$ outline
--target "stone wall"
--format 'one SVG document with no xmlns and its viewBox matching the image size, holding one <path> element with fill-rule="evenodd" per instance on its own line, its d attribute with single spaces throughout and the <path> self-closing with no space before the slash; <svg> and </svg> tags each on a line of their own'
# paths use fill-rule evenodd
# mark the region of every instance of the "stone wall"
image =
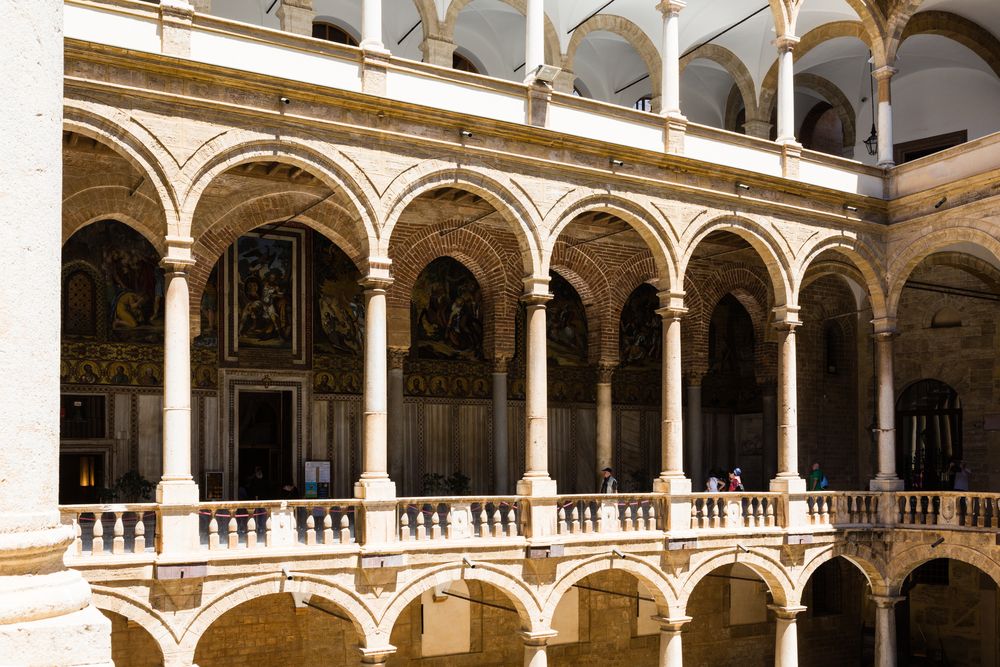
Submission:
<svg viewBox="0 0 1000 667">
<path fill-rule="evenodd" d="M 103 614 L 111 621 L 111 638 L 112 660 L 117 667 L 158 667 L 163 664 L 162 653 L 157 643 L 147 630 L 129 621 L 124 617 L 115 613 L 102 610 Z"/>
</svg>

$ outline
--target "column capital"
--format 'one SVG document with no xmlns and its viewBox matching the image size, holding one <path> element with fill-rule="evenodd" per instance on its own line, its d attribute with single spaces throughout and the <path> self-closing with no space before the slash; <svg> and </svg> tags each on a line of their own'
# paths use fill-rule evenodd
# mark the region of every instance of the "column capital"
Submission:
<svg viewBox="0 0 1000 667">
<path fill-rule="evenodd" d="M 549 291 L 549 286 L 550 280 L 548 276 L 528 276 L 523 279 L 524 291 L 522 298 L 526 303 L 531 303 L 530 299 L 533 297 L 540 297 L 547 301 L 551 299 L 553 295 Z"/>
<path fill-rule="evenodd" d="M 775 604 L 766 606 L 774 613 L 777 618 L 788 621 L 795 621 L 797 615 L 807 609 L 807 607 L 799 605 L 793 606 L 783 606 Z"/>
<path fill-rule="evenodd" d="M 597 368 L 597 373 L 598 383 L 608 384 L 612 382 L 614 372 L 618 368 L 618 364 L 615 362 L 607 360 L 598 361 Z"/>
<path fill-rule="evenodd" d="M 772 42 L 781 53 L 794 51 L 796 45 L 800 42 L 800 38 L 794 35 L 783 35 L 778 37 Z"/>
<path fill-rule="evenodd" d="M 359 647 L 359 651 L 361 655 L 361 663 L 367 665 L 384 665 L 389 657 L 396 653 L 396 646 L 386 645 L 372 648 L 364 647 Z"/>
<path fill-rule="evenodd" d="M 657 4 L 657 8 L 665 17 L 679 14 L 687 5 L 687 2 L 683 0 L 662 0 Z"/>
<path fill-rule="evenodd" d="M 692 617 L 686 616 L 669 617 L 657 616 L 651 616 L 652 619 L 660 624 L 661 631 L 674 632 L 680 632 L 684 626 L 692 620 Z"/>
<path fill-rule="evenodd" d="M 871 594 L 870 598 L 876 606 L 881 609 L 892 609 L 897 604 L 905 600 L 905 596 L 879 595 Z"/>
<path fill-rule="evenodd" d="M 894 336 L 898 335 L 896 327 L 897 322 L 895 318 L 885 317 L 871 320 L 871 324 L 873 325 L 873 336 L 877 338 L 886 335 Z"/>
<path fill-rule="evenodd" d="M 388 348 L 388 362 L 390 370 L 401 370 L 407 357 L 409 356 L 410 349 L 407 347 L 402 347 L 392 346 Z"/>
<path fill-rule="evenodd" d="M 521 637 L 525 645 L 529 646 L 538 647 L 546 646 L 548 641 L 558 635 L 558 632 L 550 629 L 545 630 L 531 631 L 522 631 L 518 633 Z"/>
<path fill-rule="evenodd" d="M 887 65 L 888 66 L 883 66 L 873 70 L 872 75 L 877 81 L 881 81 L 891 79 L 892 76 L 898 72 L 898 69 Z"/>
<path fill-rule="evenodd" d="M 387 277 L 369 275 L 359 280 L 358 283 L 365 291 L 386 291 L 392 284 L 392 279 Z"/>
<path fill-rule="evenodd" d="M 776 329 L 794 331 L 795 328 L 801 326 L 802 322 L 799 318 L 800 307 L 797 305 L 785 305 L 773 309 L 775 319 L 773 325 Z"/>
<path fill-rule="evenodd" d="M 494 354 L 492 361 L 492 372 L 495 374 L 506 374 L 511 360 L 511 356 L 504 354 Z"/>
<path fill-rule="evenodd" d="M 550 293 L 526 293 L 521 296 L 522 302 L 529 306 L 545 306 L 550 301 L 551 301 L 554 295 Z"/>
</svg>

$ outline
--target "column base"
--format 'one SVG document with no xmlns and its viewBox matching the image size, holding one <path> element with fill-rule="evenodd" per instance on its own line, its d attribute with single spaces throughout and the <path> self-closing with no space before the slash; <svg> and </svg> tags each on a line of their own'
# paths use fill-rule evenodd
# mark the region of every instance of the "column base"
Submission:
<svg viewBox="0 0 1000 667">
<path fill-rule="evenodd" d="M 903 480 L 898 478 L 877 478 L 870 480 L 869 487 L 871 491 L 889 492 L 896 491 L 901 491 L 905 490 L 905 484 Z"/>
<path fill-rule="evenodd" d="M 656 478 L 653 482 L 653 492 L 674 495 L 687 495 L 692 493 L 692 483 L 690 479 L 680 475 L 676 476 L 663 476 Z"/>
<path fill-rule="evenodd" d="M 354 494 L 355 498 L 370 500 L 392 500 L 396 498 L 396 489 L 395 484 L 390 478 L 386 477 L 385 478 L 361 479 L 354 484 Z"/>
<path fill-rule="evenodd" d="M 200 501 L 198 485 L 190 478 L 184 479 L 161 479 L 156 488 L 155 494 L 156 502 L 160 504 L 175 505 L 195 505 Z"/>
<path fill-rule="evenodd" d="M 784 476 L 780 475 L 770 481 L 769 486 L 769 492 L 796 494 L 803 494 L 807 492 L 806 482 L 803 478 L 796 476 Z"/>
<path fill-rule="evenodd" d="M 17 664 L 26 667 L 113 667 L 111 656 L 111 623 L 96 607 L 90 605 L 79 611 L 41 620 L 0 625 L 0 646 L 5 654 L 3 660 L 16 655 Z"/>
<path fill-rule="evenodd" d="M 546 497 L 555 497 L 557 494 L 557 481 L 547 477 L 525 477 L 518 481 L 516 487 L 516 495 L 523 496 Z"/>
</svg>

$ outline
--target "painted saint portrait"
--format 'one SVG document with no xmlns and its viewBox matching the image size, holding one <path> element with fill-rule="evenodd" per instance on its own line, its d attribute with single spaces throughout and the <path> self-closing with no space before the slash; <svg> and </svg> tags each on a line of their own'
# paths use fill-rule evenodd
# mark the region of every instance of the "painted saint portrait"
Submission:
<svg viewBox="0 0 1000 667">
<path fill-rule="evenodd" d="M 218 279 L 219 273 L 219 264 L 217 263 L 213 268 L 203 290 L 200 305 L 200 335 L 196 337 L 193 343 L 196 347 L 216 347 L 218 343 L 219 329 L 219 283 Z"/>
<path fill-rule="evenodd" d="M 450 360 L 483 360 L 483 328 L 481 294 L 480 287 L 473 274 L 459 262 L 449 257 L 441 257 L 428 264 L 415 282 L 411 302 L 411 340 L 418 358 Z"/>
<path fill-rule="evenodd" d="M 143 236 L 126 225 L 116 221 L 102 221 L 87 226 L 75 233 L 63 247 L 63 267 L 86 266 L 91 275 L 99 276 L 102 305 L 98 312 L 104 313 L 108 340 L 119 342 L 144 343 L 160 343 L 163 339 L 163 310 L 165 291 L 164 274 L 159 265 L 160 257 L 156 250 Z M 86 329 L 72 322 L 65 329 L 68 335 Z M 74 312 L 73 304 L 67 304 L 64 313 Z"/>
<path fill-rule="evenodd" d="M 252 234 L 238 238 L 235 259 L 238 295 L 237 304 L 238 308 L 237 331 L 240 348 L 292 349 L 293 316 L 292 307 L 295 284 L 295 274 L 293 268 L 293 243 L 288 239 L 280 236 L 270 237 L 264 234 Z"/>
<path fill-rule="evenodd" d="M 645 368 L 659 366 L 661 358 L 662 333 L 662 320 L 657 311 L 659 304 L 658 292 L 652 285 L 644 284 L 634 290 L 623 307 L 620 320 L 620 360 L 623 367 Z"/>
<path fill-rule="evenodd" d="M 360 272 L 347 255 L 338 246 L 316 233 L 313 246 L 315 293 L 314 322 L 314 345 L 317 352 L 330 354 L 361 357 L 363 351 L 365 312 L 363 288 L 359 285 Z"/>
<path fill-rule="evenodd" d="M 581 299 L 570 283 L 555 272 L 550 272 L 550 290 L 553 296 L 546 309 L 547 339 L 547 349 L 549 362 L 561 366 L 581 366 L 587 364 L 588 346 L 588 333 L 585 309 Z"/>
</svg>

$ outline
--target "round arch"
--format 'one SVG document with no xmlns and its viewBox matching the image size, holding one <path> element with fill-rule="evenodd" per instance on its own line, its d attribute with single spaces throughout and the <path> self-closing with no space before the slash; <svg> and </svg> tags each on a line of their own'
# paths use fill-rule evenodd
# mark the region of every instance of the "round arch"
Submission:
<svg viewBox="0 0 1000 667">
<path fill-rule="evenodd" d="M 794 299 L 796 295 L 792 288 L 791 268 L 785 254 L 781 251 L 777 240 L 773 234 L 756 221 L 740 216 L 725 215 L 709 221 L 697 229 L 692 235 L 686 245 L 679 268 L 680 276 L 683 277 L 698 245 L 710 234 L 717 231 L 729 232 L 742 238 L 755 250 L 763 262 L 770 277 L 773 300 L 775 308 L 797 303 Z"/>
<path fill-rule="evenodd" d="M 392 240 L 392 234 L 401 216 L 410 204 L 421 195 L 443 187 L 455 188 L 468 191 L 481 197 L 491 204 L 508 224 L 509 229 L 517 239 L 521 253 L 522 267 L 525 276 L 538 276 L 547 275 L 542 269 L 539 253 L 540 244 L 538 230 L 540 222 L 536 207 L 511 181 L 502 181 L 480 168 L 467 166 L 459 167 L 440 161 L 429 161 L 400 174 L 386 190 L 382 197 L 382 204 L 385 215 L 379 246 L 379 256 L 388 256 Z"/>
<path fill-rule="evenodd" d="M 933 559 L 949 559 L 961 562 L 976 568 L 990 577 L 1000 589 L 1000 561 L 987 556 L 983 550 L 958 544 L 950 543 L 945 537 L 945 542 L 935 547 L 928 543 L 917 544 L 894 553 L 888 567 L 887 578 L 890 595 L 899 595 L 906 577 L 919 566 Z"/>
<path fill-rule="evenodd" d="M 673 231 L 669 221 L 649 208 L 623 197 L 590 191 L 571 199 L 567 199 L 551 209 L 545 218 L 544 226 L 550 230 L 548 235 L 547 252 L 543 258 L 543 268 L 547 271 L 556 242 L 565 227 L 582 214 L 593 212 L 609 213 L 621 219 L 640 235 L 652 255 L 655 270 L 663 288 L 676 292 L 682 291 L 682 283 L 679 278 L 677 253 L 672 244 L 677 242 L 676 237 L 664 239 L 661 230 Z"/>
<path fill-rule="evenodd" d="M 856 141 L 856 112 L 851 102 L 839 87 L 827 79 L 818 75 L 808 72 L 795 75 L 794 80 L 795 85 L 812 90 L 826 100 L 837 114 L 842 126 L 842 138 L 844 151 L 853 151 Z"/>
<path fill-rule="evenodd" d="M 172 185 L 176 162 L 148 131 L 134 123 L 120 111 L 102 108 L 104 115 L 84 106 L 80 103 L 68 98 L 64 100 L 63 128 L 84 135 L 109 147 L 126 160 L 146 179 L 152 184 L 158 196 L 167 233 L 173 235 L 179 235 L 179 198 Z"/>
<path fill-rule="evenodd" d="M 544 20 L 545 24 L 545 55 L 547 64 L 559 65 L 561 58 L 558 34 L 553 23 L 546 13 Z M 461 10 L 475 0 L 451 0 L 444 21 L 441 25 L 442 29 L 442 37 L 448 41 L 454 42 L 454 33 Z M 524 16 L 527 11 L 526 0 L 500 0 L 515 9 Z"/>
<path fill-rule="evenodd" d="M 860 555 L 857 549 L 848 549 L 846 544 L 836 543 L 828 546 L 806 563 L 799 573 L 795 585 L 795 596 L 796 603 L 800 602 L 807 583 L 819 567 L 837 558 L 841 558 L 849 562 L 864 576 L 874 595 L 888 595 L 888 586 L 885 574 L 868 555 Z"/>
<path fill-rule="evenodd" d="M 918 237 L 914 241 L 892 253 L 893 258 L 888 268 L 889 283 L 886 309 L 888 317 L 896 317 L 904 286 L 913 270 L 926 258 L 938 252 L 947 251 L 951 247 L 961 243 L 971 243 L 979 246 L 990 253 L 1000 264 L 1000 240 L 990 231 L 967 225 L 963 220 L 955 224 Z M 973 224 L 985 224 L 981 221 L 974 221 Z"/>
<path fill-rule="evenodd" d="M 822 268 L 820 256 L 827 252 L 834 252 L 845 257 L 851 263 L 847 266 L 855 273 L 849 275 L 866 289 L 873 309 L 873 318 L 887 317 L 887 303 L 884 282 L 880 276 L 884 274 L 881 262 L 870 247 L 854 235 L 841 234 L 819 240 L 804 251 L 792 275 L 793 279 L 794 293 L 796 302 L 802 289 L 810 282 L 809 277 L 816 278 L 818 269 Z M 840 273 L 842 271 L 826 271 Z"/>
<path fill-rule="evenodd" d="M 401 588 L 382 613 L 378 623 L 376 632 L 387 641 L 399 616 L 412 601 L 420 597 L 424 592 L 437 586 L 464 579 L 482 582 L 493 586 L 504 593 L 515 606 L 524 630 L 537 631 L 548 626 L 540 623 L 540 603 L 534 592 L 523 582 L 491 564 L 482 563 L 473 568 L 466 567 L 461 563 L 440 566 L 428 571 L 421 572 L 418 577 Z"/>
<path fill-rule="evenodd" d="M 645 64 L 652 87 L 652 96 L 655 101 L 662 96 L 661 83 L 662 60 L 657 48 L 645 32 L 636 24 L 621 16 L 609 14 L 596 14 L 575 29 L 566 50 L 563 68 L 574 72 L 574 62 L 577 51 L 589 33 L 601 31 L 612 33 L 622 38 L 634 48 Z"/>
<path fill-rule="evenodd" d="M 635 556 L 617 560 L 607 555 L 598 555 L 572 565 L 570 569 L 564 573 L 550 590 L 543 605 L 541 617 L 542 623 L 549 626 L 559 603 L 567 591 L 579 581 L 593 574 L 618 570 L 627 572 L 644 584 L 653 596 L 658 607 L 665 612 L 681 610 L 680 596 L 672 583 L 664 572 L 655 565 Z"/>
<path fill-rule="evenodd" d="M 190 185 L 185 192 L 180 217 L 180 236 L 187 237 L 194 232 L 194 217 L 203 194 L 218 176 L 239 165 L 255 162 L 277 162 L 291 165 L 310 173 L 333 192 L 343 194 L 357 214 L 358 234 L 362 252 L 368 257 L 377 243 L 378 216 L 375 204 L 378 198 L 372 185 L 360 170 L 349 168 L 353 163 L 347 158 L 337 161 L 323 154 L 319 149 L 298 140 L 287 138 L 280 140 L 239 137 L 240 141 L 223 141 L 228 138 L 224 135 L 207 143 L 192 158 L 184 170 Z"/>
<path fill-rule="evenodd" d="M 145 214 L 153 211 L 151 206 L 137 205 L 133 202 L 138 197 L 140 202 L 146 202 L 152 205 L 153 201 L 143 196 L 128 197 L 128 189 L 120 186 L 92 188 L 74 193 L 63 200 L 63 229 L 62 244 L 65 245 L 75 233 L 92 224 L 107 220 L 114 220 L 126 225 L 138 233 L 150 243 L 161 258 L 166 254 L 166 229 L 149 225 Z"/>
<path fill-rule="evenodd" d="M 328 600 L 338 606 L 355 628 L 363 646 L 380 646 L 388 643 L 388 635 L 381 637 L 374 616 L 356 593 L 317 576 L 300 574 L 288 581 L 280 572 L 243 581 L 221 593 L 204 605 L 185 627 L 178 643 L 185 650 L 194 653 L 201 638 L 214 622 L 225 613 L 243 603 L 267 595 L 286 593 L 300 593 L 312 595 Z"/>
<path fill-rule="evenodd" d="M 607 350 L 603 348 L 610 334 L 611 314 L 608 308 L 608 300 L 602 297 L 610 292 L 610 284 L 606 275 L 597 262 L 586 252 L 562 243 L 557 243 L 550 258 L 551 270 L 558 274 L 571 285 L 581 299 L 586 311 L 588 334 L 588 355 L 590 363 L 596 363 L 601 360 L 617 359 L 617 350 Z"/>
<path fill-rule="evenodd" d="M 797 601 L 795 583 L 790 574 L 780 562 L 755 550 L 745 554 L 735 547 L 725 551 L 716 553 L 697 565 L 684 580 L 682 588 L 683 592 L 680 602 L 685 608 L 696 586 L 709 574 L 719 568 L 727 565 L 740 564 L 750 568 L 761 577 L 768 587 L 775 604 L 782 606 L 794 605 Z"/>
<path fill-rule="evenodd" d="M 899 38 L 891 42 L 889 54 L 894 62 L 898 50 L 908 38 L 917 35 L 936 35 L 946 37 L 966 47 L 982 59 L 1000 78 L 1000 39 L 976 23 L 959 15 L 945 11 L 930 10 L 918 12 L 908 19 Z"/>
<path fill-rule="evenodd" d="M 161 652 L 165 655 L 177 645 L 180 634 L 159 612 L 151 608 L 141 601 L 133 599 L 123 592 L 110 587 L 91 584 L 93 604 L 99 609 L 115 613 L 137 624 L 147 631 L 159 645 Z"/>
<path fill-rule="evenodd" d="M 715 44 L 704 44 L 683 57 L 680 61 L 681 75 L 688 65 L 699 59 L 708 60 L 721 66 L 732 78 L 744 105 L 746 118 L 755 118 L 757 114 L 757 93 L 753 78 L 748 68 L 733 52 L 726 48 Z"/>
</svg>

